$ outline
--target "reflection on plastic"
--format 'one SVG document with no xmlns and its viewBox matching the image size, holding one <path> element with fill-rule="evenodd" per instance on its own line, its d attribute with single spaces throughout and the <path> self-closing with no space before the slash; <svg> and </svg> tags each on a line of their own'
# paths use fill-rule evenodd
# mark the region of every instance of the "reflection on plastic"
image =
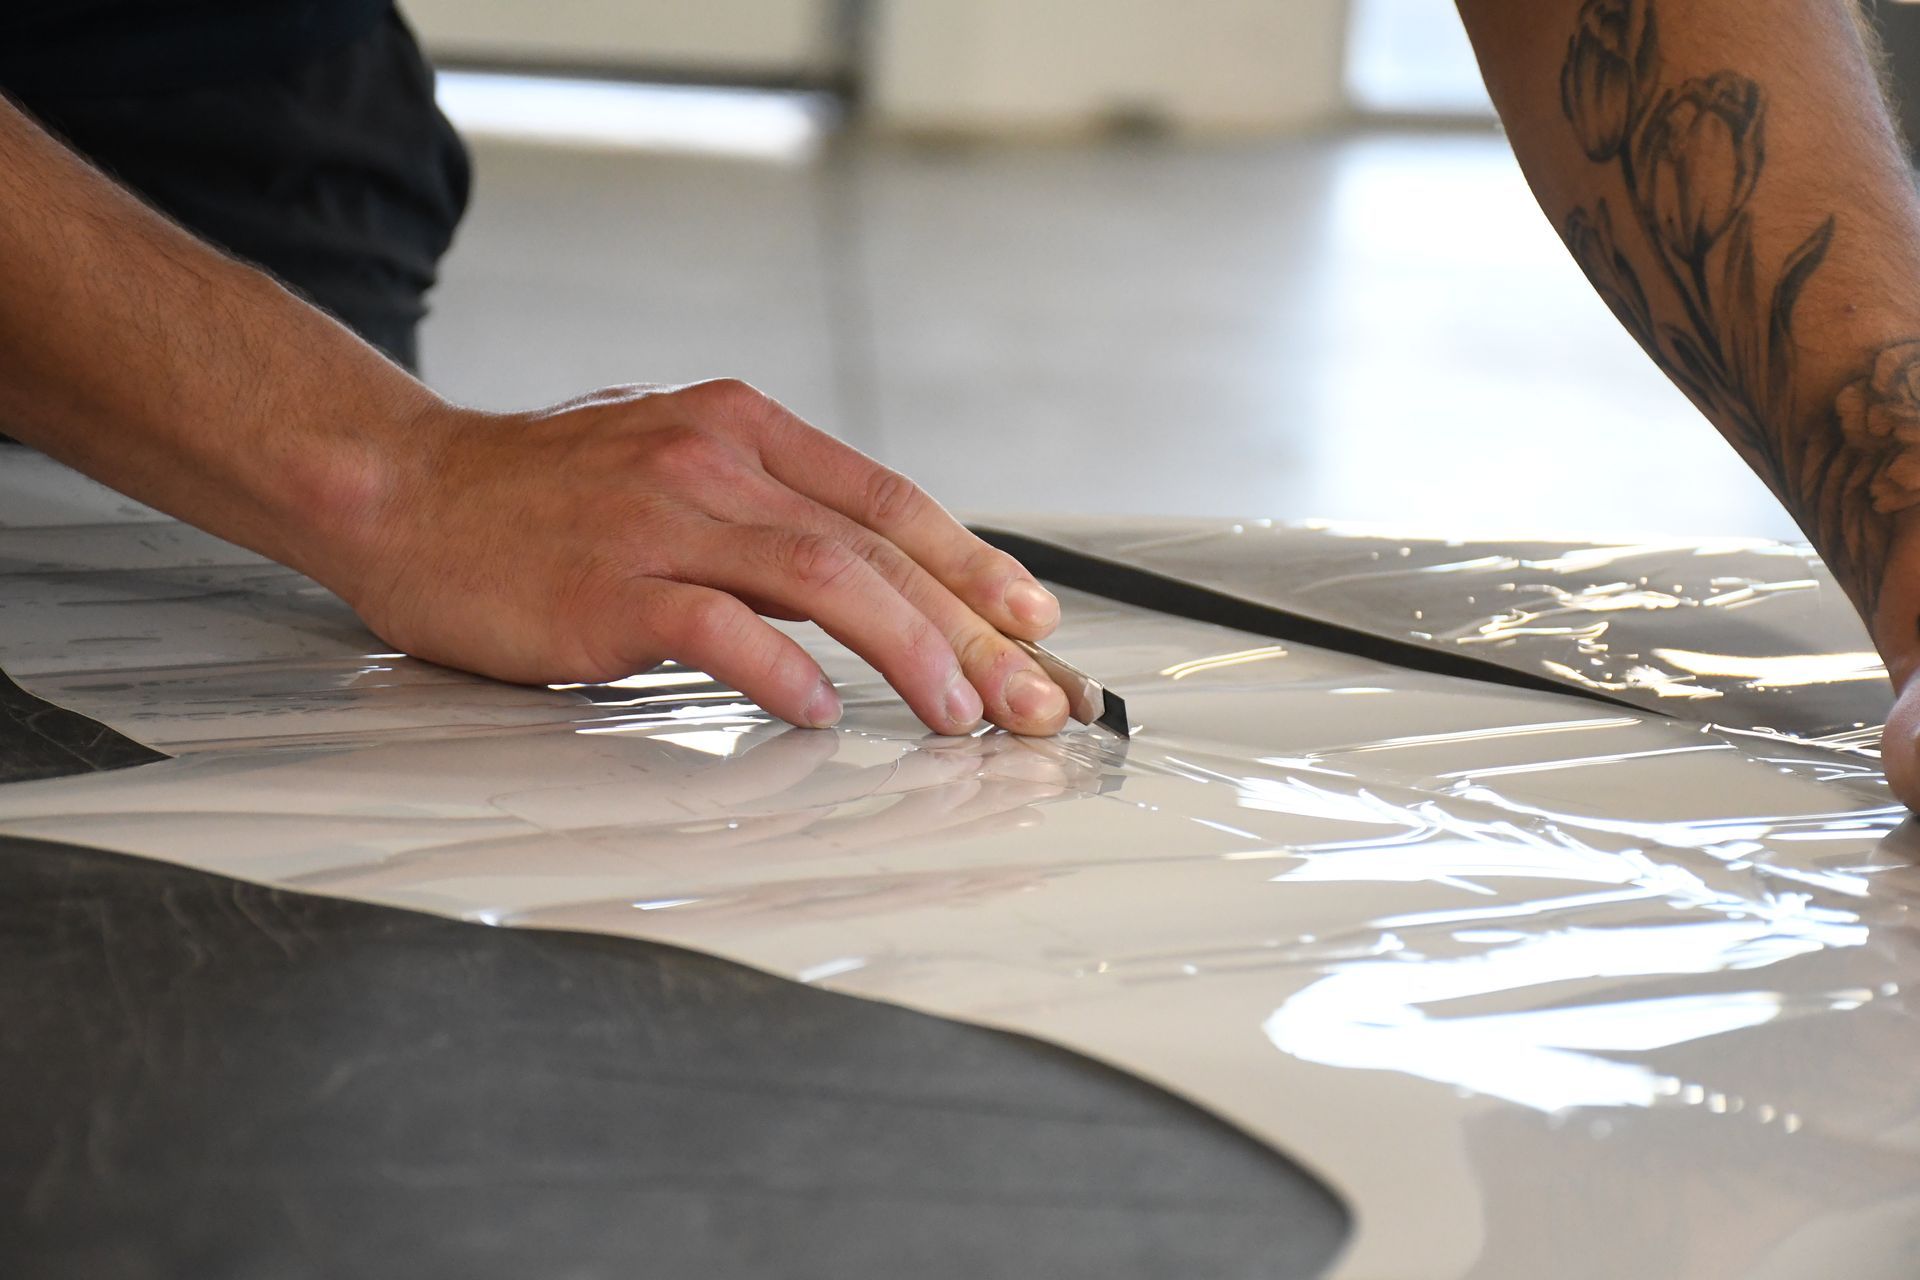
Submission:
<svg viewBox="0 0 1920 1280">
<path fill-rule="evenodd" d="M 122 849 L 262 881 L 503 924 L 634 934 L 699 948 L 808 982 L 1055 1040 L 1179 1090 L 1320 1171 L 1356 1211 L 1343 1277 L 1560 1275 L 1574 1256 L 1593 1274 L 1676 1277 L 1806 1273 L 1901 1276 L 1920 1201 L 1920 1039 L 1902 987 L 1920 957 L 1915 871 L 1874 761 L 1770 712 L 1859 705 L 1852 637 L 1828 650 L 1793 630 L 1789 667 L 1664 661 L 1672 676 L 1725 682 L 1710 725 L 1445 678 L 1066 595 L 1061 643 L 1113 681 L 1145 728 L 1131 743 L 1081 730 L 1050 740 L 928 737 L 869 671 L 809 628 L 795 629 L 841 687 L 848 711 L 839 731 L 788 731 L 702 676 L 671 668 L 610 687 L 515 690 L 383 655 L 298 578 L 200 546 L 198 563 L 131 574 L 25 572 L 0 580 L 0 643 L 23 684 L 183 755 L 137 771 L 0 788 L 0 828 Z M 1357 599 L 1455 616 L 1495 567 L 1437 543 L 1379 563 L 1366 539 L 1290 533 L 1315 581 L 1345 581 Z M 1743 608 L 1633 605 L 1634 652 L 1766 658 L 1732 621 L 1816 592 L 1755 590 Z M 57 539 L 44 529 L 0 532 L 0 554 L 32 535 L 36 564 L 109 565 L 153 548 L 94 520 Z M 1653 551 L 1560 546 L 1494 560 L 1623 577 Z M 1244 579 L 1272 547 L 1187 527 L 1205 575 Z M 1795 555 L 1742 544 L 1701 557 L 1800 564 Z M 1560 643 L 1595 643 L 1589 623 L 1562 617 Z M 1729 720 L 1728 706 L 1761 707 L 1767 718 Z"/>
<path fill-rule="evenodd" d="M 1076 518 L 1023 518 L 1017 533 L 1224 592 L 1242 599 L 1442 649 L 1452 649 L 1675 715 L 1772 730 L 1853 750 L 1873 750 L 1890 699 L 1882 669 L 1849 603 L 1809 548 L 1748 539 L 1594 545 L 1534 541 L 1468 542 L 1350 525 Z M 1780 654 L 1783 635 L 1808 646 L 1798 655 Z"/>
<path fill-rule="evenodd" d="M 1775 991 L 1742 991 L 1624 1000 L 1601 1004 L 1460 1016 L 1429 1012 L 1427 1006 L 1496 994 L 1510 997 L 1532 988 L 1598 977 L 1705 974 L 1768 966 L 1827 947 L 1864 945 L 1868 930 L 1844 917 L 1782 929 L 1779 920 L 1695 923 L 1686 927 L 1559 931 L 1530 936 L 1513 929 L 1466 932 L 1488 945 L 1462 958 L 1413 957 L 1396 947 L 1397 963 L 1345 965 L 1291 997 L 1263 1024 L 1267 1036 L 1284 1052 L 1333 1066 L 1403 1071 L 1414 1060 L 1421 1076 L 1546 1112 L 1598 1107 L 1651 1107 L 1670 1078 L 1643 1064 L 1615 1061 L 1604 1053 L 1642 1053 L 1760 1025 L 1783 1014 L 1787 997 Z M 1813 997 L 1811 1009 L 1858 1008 L 1855 1002 Z"/>
</svg>

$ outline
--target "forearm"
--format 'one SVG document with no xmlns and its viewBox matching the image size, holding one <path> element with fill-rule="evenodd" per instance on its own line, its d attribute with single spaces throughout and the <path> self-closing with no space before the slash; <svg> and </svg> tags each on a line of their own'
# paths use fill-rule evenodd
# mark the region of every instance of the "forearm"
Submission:
<svg viewBox="0 0 1920 1280">
<path fill-rule="evenodd" d="M 438 402 L 424 387 L 344 329 L 261 274 L 194 239 L 103 178 L 0 99 L 0 376 L 0 428 L 125 493 L 339 586 L 377 530 L 376 512 L 392 485 L 385 444 Z"/>
<path fill-rule="evenodd" d="M 1920 560 L 1920 349 L 1904 345 L 1920 336 L 1920 203 L 1879 92 L 1874 64 L 1847 0 L 1461 0 L 1460 7 L 1518 157 L 1544 210 L 1616 315 L 1788 507 L 1854 601 L 1892 662 L 1915 645 L 1913 572 L 1889 575 L 1889 564 Z"/>
</svg>

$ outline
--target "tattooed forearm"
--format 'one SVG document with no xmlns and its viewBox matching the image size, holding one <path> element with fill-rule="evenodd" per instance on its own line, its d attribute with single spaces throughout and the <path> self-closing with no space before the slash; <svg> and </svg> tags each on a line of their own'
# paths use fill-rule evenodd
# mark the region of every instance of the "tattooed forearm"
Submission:
<svg viewBox="0 0 1920 1280">
<path fill-rule="evenodd" d="M 1796 381 L 1795 311 L 1802 292 L 1826 260 L 1836 236 L 1836 215 L 1805 217 L 1804 229 L 1769 228 L 1798 237 L 1794 248 L 1776 259 L 1757 252 L 1754 197 L 1766 178 L 1767 93 L 1753 80 L 1730 69 L 1679 80 L 1664 73 L 1654 0 L 1585 0 L 1559 75 L 1562 111 L 1589 163 L 1616 168 L 1624 197 L 1618 210 L 1603 197 L 1571 209 L 1562 226 L 1568 246 L 1603 299 L 1667 374 L 1711 417 L 1796 517 L 1869 621 L 1875 612 L 1896 513 L 1920 501 L 1920 408 L 1920 341 L 1894 342 L 1872 357 L 1832 403 L 1817 403 Z"/>
</svg>

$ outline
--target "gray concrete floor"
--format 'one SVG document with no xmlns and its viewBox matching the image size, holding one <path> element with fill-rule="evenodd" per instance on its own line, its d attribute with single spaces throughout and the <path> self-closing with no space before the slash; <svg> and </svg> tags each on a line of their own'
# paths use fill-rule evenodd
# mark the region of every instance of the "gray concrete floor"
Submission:
<svg viewBox="0 0 1920 1280">
<path fill-rule="evenodd" d="M 529 406 L 609 383 L 741 376 L 969 512 L 1063 511 L 1333 518 L 1432 532 L 1797 536 L 1786 514 L 1610 319 L 1534 205 L 1502 139 L 1491 134 L 1405 133 L 1232 145 L 1158 143 L 942 148 L 842 139 L 818 163 L 791 165 L 490 143 L 476 145 L 476 195 L 423 337 L 427 378 L 454 398 L 489 407 Z"/>
</svg>

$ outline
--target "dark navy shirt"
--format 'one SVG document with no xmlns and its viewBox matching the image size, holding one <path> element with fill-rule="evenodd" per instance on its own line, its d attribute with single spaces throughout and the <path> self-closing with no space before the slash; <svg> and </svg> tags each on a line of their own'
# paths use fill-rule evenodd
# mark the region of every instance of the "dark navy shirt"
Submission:
<svg viewBox="0 0 1920 1280">
<path fill-rule="evenodd" d="M 390 0 L 0 0 L 0 89 L 74 149 L 195 233 L 269 272 L 410 367 L 415 361 L 414 335 L 439 263 L 467 201 L 469 177 L 466 151 L 434 103 L 432 72 Z"/>
<path fill-rule="evenodd" d="M 9 0 L 0 7 L 0 84 L 16 95 L 112 95 L 182 88 L 256 77 L 290 67 L 363 36 L 386 14 L 391 0 L 40 0 Z"/>
</svg>

